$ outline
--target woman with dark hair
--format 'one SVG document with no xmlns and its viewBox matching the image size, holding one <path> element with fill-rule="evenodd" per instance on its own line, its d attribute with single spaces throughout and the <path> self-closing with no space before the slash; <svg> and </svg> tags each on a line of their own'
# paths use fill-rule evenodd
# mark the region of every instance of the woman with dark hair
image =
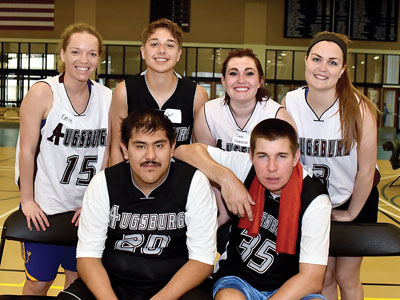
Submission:
<svg viewBox="0 0 400 300">
<path fill-rule="evenodd" d="M 298 131 L 302 164 L 312 167 L 314 172 L 328 188 L 333 208 L 331 217 L 333 221 L 350 222 L 376 222 L 379 196 L 378 189 L 373 185 L 376 163 L 377 145 L 376 109 L 374 104 L 354 87 L 350 80 L 346 63 L 348 38 L 340 34 L 328 32 L 321 32 L 312 40 L 307 52 L 305 60 L 305 73 L 307 86 L 288 93 L 282 103 L 295 120 Z M 363 291 L 360 279 L 360 272 L 362 257 L 330 257 L 325 277 L 322 294 L 329 300 L 338 299 L 337 284 L 340 288 L 341 300 L 363 300 Z"/>
<path fill-rule="evenodd" d="M 226 91 L 225 96 L 206 102 L 200 111 L 194 125 L 194 134 L 197 142 L 205 143 L 212 146 L 216 146 L 224 150 L 231 151 L 249 152 L 251 130 L 262 120 L 270 118 L 278 118 L 287 121 L 294 126 L 295 124 L 293 120 L 285 109 L 278 103 L 269 98 L 269 93 L 264 87 L 264 77 L 261 63 L 251 49 L 237 49 L 230 52 L 223 64 L 221 81 Z M 217 194 L 219 213 L 219 225 L 225 223 L 229 218 L 221 197 Z M 227 203 L 228 209 L 234 213 L 244 216 L 245 211 L 242 207 L 236 208 L 234 204 Z"/>
</svg>

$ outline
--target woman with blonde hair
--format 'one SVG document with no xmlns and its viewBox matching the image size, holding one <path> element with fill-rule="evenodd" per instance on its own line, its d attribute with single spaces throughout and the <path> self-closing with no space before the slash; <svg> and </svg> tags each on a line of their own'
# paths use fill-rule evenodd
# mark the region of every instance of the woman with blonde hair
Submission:
<svg viewBox="0 0 400 300">
<path fill-rule="evenodd" d="M 340 34 L 329 32 L 321 32 L 312 40 L 307 52 L 305 60 L 305 71 L 307 86 L 288 93 L 282 103 L 295 120 L 298 131 L 301 154 L 301 162 L 305 165 L 312 167 L 314 172 L 328 188 L 333 208 L 331 217 L 332 221 L 349 222 L 376 222 L 379 196 L 378 190 L 373 184 L 376 165 L 377 143 L 376 109 L 374 104 L 354 87 L 350 80 L 346 63 L 348 38 Z M 338 299 L 337 285 L 339 285 L 342 300 L 363 300 L 363 291 L 360 279 L 360 272 L 362 257 L 329 257 L 322 294 L 329 300 Z"/>
<path fill-rule="evenodd" d="M 98 66 L 102 50 L 102 39 L 96 30 L 90 25 L 80 23 L 68 26 L 61 36 L 59 69 L 60 75 L 42 80 L 32 86 L 24 98 L 20 109 L 20 137 L 17 149 L 17 163 L 16 170 L 21 192 L 21 209 L 27 220 L 27 225 L 30 230 L 45 230 L 50 225 L 46 216 L 69 211 L 76 211 L 71 221 L 78 225 L 84 192 L 92 177 L 108 163 L 108 115 L 111 98 L 111 90 L 89 79 Z M 45 295 L 55 278 L 60 264 L 65 269 L 66 287 L 77 277 L 76 268 L 75 247 L 71 247 L 32 243 L 22 243 L 25 262 L 26 281 L 23 290 L 23 294 L 38 295 Z"/>
</svg>

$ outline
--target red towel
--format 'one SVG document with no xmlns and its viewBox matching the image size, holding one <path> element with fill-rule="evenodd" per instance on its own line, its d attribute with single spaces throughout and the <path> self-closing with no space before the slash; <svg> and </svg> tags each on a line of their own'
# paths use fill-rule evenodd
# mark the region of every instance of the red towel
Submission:
<svg viewBox="0 0 400 300">
<path fill-rule="evenodd" d="M 253 215 L 253 220 L 254 221 L 250 222 L 247 215 L 239 220 L 238 227 L 240 228 L 247 229 L 249 235 L 254 237 L 258 234 L 261 222 L 263 212 L 264 208 L 265 198 L 265 187 L 261 184 L 256 176 L 255 176 L 250 186 L 249 193 L 255 204 L 251 207 Z"/>
<path fill-rule="evenodd" d="M 278 228 L 276 252 L 279 253 L 295 254 L 298 230 L 298 221 L 301 204 L 301 197 L 303 182 L 303 173 L 301 164 L 297 163 L 288 182 L 282 189 L 281 194 L 278 222 Z M 252 206 L 253 218 L 253 222 L 249 221 L 247 216 L 239 220 L 238 228 L 248 229 L 248 235 L 255 236 L 258 234 L 264 209 L 265 197 L 265 187 L 261 184 L 256 175 L 249 189 L 249 193 L 256 205 Z"/>
</svg>

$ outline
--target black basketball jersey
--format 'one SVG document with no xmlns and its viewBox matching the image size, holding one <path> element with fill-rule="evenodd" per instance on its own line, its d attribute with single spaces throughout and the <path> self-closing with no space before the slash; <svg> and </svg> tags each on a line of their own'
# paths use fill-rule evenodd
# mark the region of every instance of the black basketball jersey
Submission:
<svg viewBox="0 0 400 300">
<path fill-rule="evenodd" d="M 105 170 L 110 203 L 110 217 L 105 250 L 103 254 L 103 264 L 108 273 L 114 289 L 119 299 L 148 299 L 162 288 L 171 278 L 188 260 L 188 250 L 186 244 L 186 236 L 185 213 L 188 193 L 192 179 L 196 169 L 180 161 L 170 163 L 169 173 L 164 182 L 155 189 L 147 197 L 132 183 L 130 167 L 128 162 L 122 162 Z M 130 294 L 143 294 L 143 297 L 131 298 L 124 298 L 123 293 Z"/>
<path fill-rule="evenodd" d="M 189 144 L 191 140 L 194 118 L 194 101 L 196 89 L 196 83 L 186 78 L 178 78 L 178 81 L 176 89 L 172 96 L 167 100 L 161 108 L 151 94 L 147 86 L 145 79 L 145 75 L 138 75 L 140 74 L 129 77 L 125 81 L 127 93 L 127 102 L 128 114 L 137 109 L 150 108 L 164 111 L 168 116 L 168 110 L 178 110 L 180 115 L 180 123 L 171 118 L 176 132 L 176 137 L 177 147 L 182 144 Z"/>
<path fill-rule="evenodd" d="M 230 237 L 226 252 L 222 257 L 227 256 L 226 259 L 221 259 L 218 263 L 219 267 L 216 273 L 213 277 L 216 280 L 224 276 L 233 275 L 241 278 L 260 291 L 272 291 L 278 289 L 290 278 L 299 272 L 299 260 L 301 233 L 302 218 L 305 211 L 314 198 L 322 194 L 327 194 L 326 190 L 317 178 L 306 176 L 303 180 L 303 188 L 301 196 L 301 207 L 299 217 L 297 244 L 295 255 L 291 255 L 282 253 L 276 254 L 276 240 L 278 228 L 279 204 L 280 206 L 279 198 L 275 200 L 267 189 L 265 191 L 265 204 L 259 234 L 255 237 L 248 235 L 247 230 L 238 227 L 239 218 L 235 215 L 232 219 L 232 223 Z M 246 179 L 245 185 L 248 190 L 255 176 L 256 176 L 254 167 L 252 167 Z"/>
</svg>

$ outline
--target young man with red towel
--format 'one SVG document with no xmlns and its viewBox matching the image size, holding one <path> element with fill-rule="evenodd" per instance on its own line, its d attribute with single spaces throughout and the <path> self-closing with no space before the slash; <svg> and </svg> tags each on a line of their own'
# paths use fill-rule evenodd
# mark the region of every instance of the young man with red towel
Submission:
<svg viewBox="0 0 400 300">
<path fill-rule="evenodd" d="M 288 123 L 279 119 L 266 119 L 258 124 L 251 133 L 250 146 L 250 154 L 235 152 L 227 152 L 202 144 L 184 145 L 175 152 L 175 156 L 197 167 L 207 175 L 209 179 L 220 184 L 224 199 L 248 197 L 247 190 L 256 204 L 244 213 L 245 209 L 231 203 L 227 205 L 234 214 L 231 227 L 229 243 L 217 264 L 213 277 L 215 281 L 213 293 L 215 299 L 286 299 L 326 299 L 317 293 L 321 291 L 328 257 L 331 206 L 327 191 L 318 179 L 300 165 L 296 130 Z M 238 179 L 243 182 L 245 187 L 238 185 Z"/>
</svg>

